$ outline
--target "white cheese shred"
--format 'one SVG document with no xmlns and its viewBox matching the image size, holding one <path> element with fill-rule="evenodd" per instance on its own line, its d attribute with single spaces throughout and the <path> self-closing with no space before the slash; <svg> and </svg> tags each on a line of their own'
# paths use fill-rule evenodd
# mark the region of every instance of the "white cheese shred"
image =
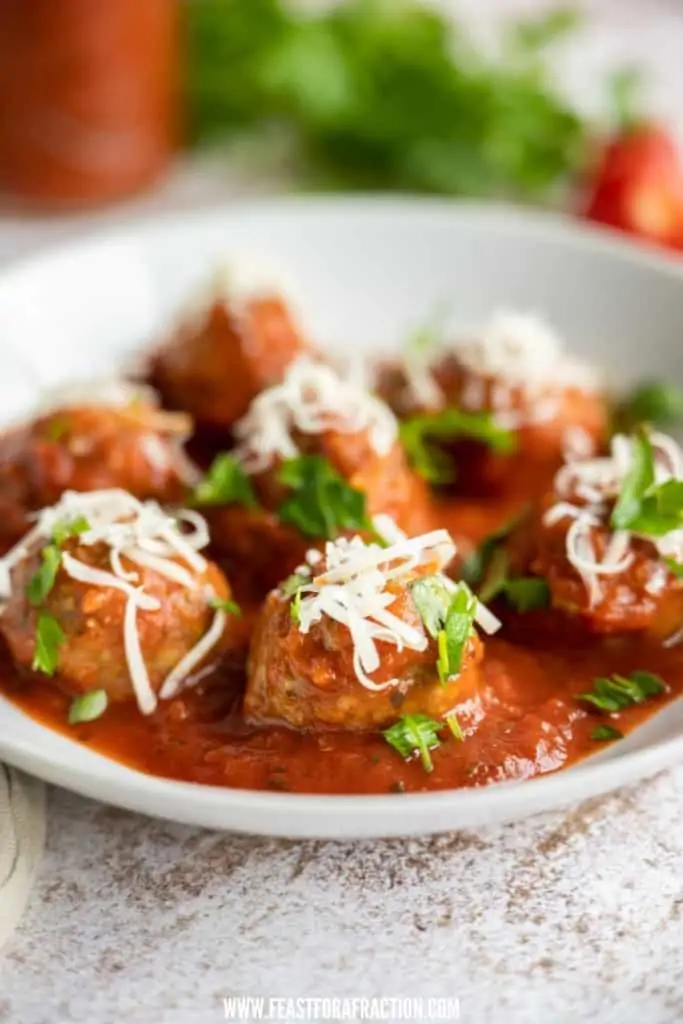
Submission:
<svg viewBox="0 0 683 1024">
<path fill-rule="evenodd" d="M 397 593 L 387 587 L 392 580 L 406 587 L 428 569 L 433 574 L 441 573 L 453 559 L 456 548 L 447 530 L 436 530 L 422 536 L 409 538 L 391 521 L 384 516 L 375 518 L 374 527 L 390 542 L 388 547 L 364 542 L 360 537 L 342 538 L 326 544 L 323 567 L 311 551 L 301 572 L 310 579 L 301 586 L 298 627 L 305 635 L 326 617 L 347 628 L 353 644 L 353 665 L 355 676 L 362 686 L 371 691 L 381 691 L 398 685 L 401 680 L 394 678 L 378 682 L 370 678 L 381 666 L 377 642 L 389 644 L 400 650 L 425 651 L 430 642 L 422 623 L 416 625 L 404 621 L 392 611 Z M 501 624 L 483 605 L 478 605 L 476 619 L 485 631 L 492 632 Z M 444 584 L 452 591 L 456 585 L 444 575 Z"/>
<path fill-rule="evenodd" d="M 265 390 L 255 398 L 246 414 L 234 427 L 238 444 L 235 453 L 247 473 L 259 473 L 272 467 L 277 461 L 297 457 L 299 451 L 295 438 L 296 434 L 316 435 L 329 430 L 350 434 L 367 431 L 370 444 L 378 455 L 387 455 L 397 438 L 398 428 L 394 414 L 383 402 L 362 388 L 338 375 L 333 368 L 303 355 L 291 364 L 283 382 Z"/>
<path fill-rule="evenodd" d="M 545 526 L 551 527 L 565 519 L 573 520 L 567 530 L 565 543 L 567 559 L 586 585 L 592 607 L 600 600 L 602 592 L 600 578 L 622 575 L 630 567 L 635 557 L 632 547 L 632 539 L 641 537 L 651 544 L 660 557 L 672 557 L 683 561 L 683 529 L 673 530 L 661 537 L 643 536 L 629 530 L 610 530 L 610 516 L 634 457 L 634 441 L 625 435 L 614 435 L 609 456 L 579 459 L 573 452 L 556 475 L 554 485 L 558 501 L 545 512 L 543 520 Z M 655 479 L 658 484 L 671 480 L 683 480 L 683 451 L 671 437 L 654 431 L 650 436 L 655 462 Z M 607 537 L 602 557 L 598 557 L 595 544 L 596 531 Z M 665 582 L 661 576 L 653 581 L 651 593 L 660 592 Z"/>
<path fill-rule="evenodd" d="M 155 613 L 162 609 L 161 601 L 139 584 L 143 574 L 125 569 L 122 560 L 147 569 L 188 590 L 206 586 L 202 577 L 208 564 L 199 551 L 208 544 L 209 534 L 205 520 L 194 510 L 179 510 L 170 515 L 153 501 L 142 502 L 124 490 L 112 489 L 83 493 L 67 491 L 56 505 L 36 513 L 36 524 L 26 537 L 0 560 L 0 600 L 6 602 L 12 595 L 12 569 L 33 551 L 38 539 L 50 540 L 56 526 L 65 527 L 83 517 L 88 527 L 78 538 L 79 545 L 86 548 L 102 545 L 109 549 L 109 569 L 91 566 L 66 551 L 62 552 L 61 567 L 72 579 L 92 587 L 120 591 L 126 596 L 123 626 L 124 651 L 130 680 L 141 714 L 151 714 L 157 706 L 157 698 L 151 685 L 141 645 L 137 612 Z M 184 686 L 191 685 L 190 675 L 220 640 L 226 624 L 226 614 L 218 610 L 207 632 L 171 671 L 161 686 L 160 699 L 168 699 L 177 695 Z"/>
</svg>

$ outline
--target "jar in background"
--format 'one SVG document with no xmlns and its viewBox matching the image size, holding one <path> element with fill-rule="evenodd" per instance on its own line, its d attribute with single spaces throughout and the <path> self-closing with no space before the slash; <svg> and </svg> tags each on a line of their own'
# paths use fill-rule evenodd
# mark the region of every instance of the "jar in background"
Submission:
<svg viewBox="0 0 683 1024">
<path fill-rule="evenodd" d="M 177 0 L 0 0 L 0 189 L 13 198 L 40 208 L 94 204 L 133 193 L 154 181 L 166 167 L 178 137 L 179 13 Z"/>
</svg>

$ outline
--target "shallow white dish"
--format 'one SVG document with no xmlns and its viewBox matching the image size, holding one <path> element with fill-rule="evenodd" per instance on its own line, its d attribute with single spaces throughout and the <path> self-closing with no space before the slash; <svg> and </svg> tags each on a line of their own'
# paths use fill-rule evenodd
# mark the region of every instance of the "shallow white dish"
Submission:
<svg viewBox="0 0 683 1024">
<path fill-rule="evenodd" d="M 142 222 L 31 259 L 0 273 L 0 411 L 5 422 L 32 407 L 38 386 L 104 375 L 154 339 L 218 257 L 263 257 L 285 270 L 298 285 L 303 315 L 314 339 L 342 350 L 397 343 L 439 303 L 450 302 L 456 325 L 476 324 L 494 310 L 505 307 L 542 313 L 564 334 L 573 350 L 591 356 L 618 386 L 649 376 L 683 379 L 683 265 L 558 218 L 495 207 L 419 200 L 353 199 L 276 200 Z M 42 778 L 113 804 L 183 822 L 270 835 L 347 838 L 416 834 L 504 821 L 575 802 L 653 773 L 683 757 L 683 700 L 670 706 L 626 740 L 573 769 L 526 782 L 431 794 L 341 797 L 302 796 L 223 789 L 174 782 L 133 772 L 40 726 L 0 697 L 0 757 Z"/>
</svg>

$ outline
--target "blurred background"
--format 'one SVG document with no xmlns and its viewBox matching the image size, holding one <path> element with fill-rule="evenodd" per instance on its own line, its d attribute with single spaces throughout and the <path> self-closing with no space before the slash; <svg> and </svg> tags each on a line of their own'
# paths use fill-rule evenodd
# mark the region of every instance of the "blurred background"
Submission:
<svg viewBox="0 0 683 1024">
<path fill-rule="evenodd" d="M 678 0 L 396 0 L 108 0 L 0 0 L 0 256 L 9 257 L 37 242 L 125 215 L 192 206 L 268 191 L 356 189 L 432 193 L 541 204 L 589 218 L 675 252 L 683 252 L 683 167 L 678 148 L 683 135 L 683 6 Z"/>
</svg>

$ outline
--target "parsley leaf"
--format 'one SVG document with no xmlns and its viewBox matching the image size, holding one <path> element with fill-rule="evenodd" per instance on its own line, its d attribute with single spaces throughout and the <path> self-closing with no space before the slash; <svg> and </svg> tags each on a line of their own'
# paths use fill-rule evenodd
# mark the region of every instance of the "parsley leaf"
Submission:
<svg viewBox="0 0 683 1024">
<path fill-rule="evenodd" d="M 459 674 L 466 645 L 472 631 L 477 608 L 477 599 L 465 584 L 461 583 L 453 596 L 447 612 L 443 632 L 439 634 L 439 659 L 437 665 L 440 680 L 444 685 L 448 678 Z M 440 639 L 445 636 L 445 642 Z"/>
<path fill-rule="evenodd" d="M 552 13 L 535 23 L 526 20 L 494 58 L 468 40 L 465 30 L 428 5 L 409 0 L 346 0 L 314 12 L 275 0 L 192 0 L 187 4 L 190 131 L 193 141 L 206 143 L 251 131 L 262 144 L 261 162 L 268 158 L 269 127 L 279 125 L 307 179 L 330 186 L 435 191 L 455 194 L 547 197 L 584 163 L 592 133 L 576 109 L 563 98 L 541 51 L 567 28 L 568 15 Z"/>
<path fill-rule="evenodd" d="M 108 696 L 106 690 L 98 689 L 78 696 L 71 703 L 68 715 L 68 723 L 72 725 L 94 721 L 102 715 L 108 706 Z"/>
<path fill-rule="evenodd" d="M 683 388 L 668 383 L 652 381 L 642 384 L 622 405 L 619 411 L 620 420 L 627 430 L 643 421 L 659 427 L 670 427 L 683 421 Z"/>
<path fill-rule="evenodd" d="M 504 597 L 517 611 L 524 612 L 547 606 L 549 602 L 550 594 L 547 582 L 539 577 L 509 577 L 509 558 L 506 551 L 500 546 L 493 550 L 478 596 L 484 604 L 498 597 Z"/>
<path fill-rule="evenodd" d="M 433 575 L 420 578 L 408 586 L 410 594 L 425 627 L 430 636 L 435 639 L 444 626 L 447 612 L 451 599 L 452 593 L 443 576 Z"/>
<path fill-rule="evenodd" d="M 290 613 L 291 619 L 297 626 L 300 622 L 301 612 L 302 591 L 300 587 L 295 593 L 290 606 Z"/>
<path fill-rule="evenodd" d="M 452 407 L 439 412 L 422 414 L 409 418 L 400 424 L 399 435 L 409 461 L 417 473 L 431 483 L 440 484 L 451 482 L 455 477 L 455 465 L 450 455 L 439 443 L 465 438 L 481 442 L 497 452 L 506 453 L 514 451 L 516 440 L 511 432 L 497 425 L 491 413 L 485 412 L 471 413 Z"/>
<path fill-rule="evenodd" d="M 285 579 L 280 585 L 279 589 L 284 597 L 293 597 L 303 585 L 309 583 L 311 579 L 310 573 L 296 572 Z"/>
<path fill-rule="evenodd" d="M 550 592 L 546 580 L 539 577 L 520 577 L 506 580 L 504 585 L 503 592 L 509 603 L 518 611 L 522 613 L 549 605 Z"/>
<path fill-rule="evenodd" d="M 193 497 L 195 503 L 201 505 L 221 505 L 238 504 L 248 508 L 258 508 L 258 503 L 251 480 L 235 457 L 226 453 L 220 453 L 214 460 L 205 478 L 196 487 Z"/>
<path fill-rule="evenodd" d="M 644 497 L 655 482 L 655 462 L 651 444 L 645 431 L 641 430 L 633 437 L 633 457 L 632 464 L 622 483 L 620 494 L 611 515 L 611 525 L 616 529 L 630 529 L 635 520 L 640 516 Z"/>
<path fill-rule="evenodd" d="M 602 724 L 598 726 L 591 732 L 590 737 L 593 740 L 606 742 L 616 740 L 623 738 L 623 734 L 618 729 L 608 724 Z"/>
<path fill-rule="evenodd" d="M 279 507 L 278 513 L 280 520 L 296 527 L 306 536 L 314 538 L 334 539 L 344 530 L 372 529 L 367 513 L 365 495 L 351 487 L 326 458 L 318 455 L 307 455 L 288 460 L 283 465 L 278 475 L 279 482 L 292 488 L 292 492 Z"/>
<path fill-rule="evenodd" d="M 526 509 L 500 526 L 485 538 L 474 552 L 465 559 L 461 571 L 462 578 L 471 586 L 481 584 L 488 572 L 492 558 L 501 545 L 514 531 L 526 514 Z"/>
<path fill-rule="evenodd" d="M 209 607 L 215 610 L 224 612 L 227 614 L 240 618 L 242 617 L 242 610 L 238 603 L 233 600 L 214 596 L 209 599 L 208 603 Z"/>
<path fill-rule="evenodd" d="M 61 563 L 61 553 L 58 547 L 53 544 L 45 547 L 41 553 L 41 565 L 31 578 L 26 589 L 26 595 L 30 604 L 35 607 L 43 603 L 53 588 L 58 570 Z"/>
<path fill-rule="evenodd" d="M 54 543 L 59 546 L 63 545 L 67 539 L 81 535 L 90 529 L 90 524 L 86 518 L 82 515 L 78 515 L 69 521 L 59 522 L 53 527 L 52 534 L 52 538 Z"/>
<path fill-rule="evenodd" d="M 442 576 L 434 575 L 419 579 L 409 587 L 411 596 L 427 631 L 437 642 L 438 655 L 437 669 L 441 683 L 445 685 L 448 678 L 458 674 L 467 642 L 472 632 L 478 601 L 464 582 L 460 582 L 455 590 L 450 589 Z"/>
<path fill-rule="evenodd" d="M 666 564 L 670 571 L 675 577 L 680 579 L 683 578 L 683 564 L 671 557 L 663 557 L 662 561 Z"/>
<path fill-rule="evenodd" d="M 460 725 L 456 715 L 453 713 L 448 715 L 445 720 L 454 738 L 460 742 L 464 742 L 464 736 Z"/>
<path fill-rule="evenodd" d="M 57 442 L 70 431 L 71 425 L 67 417 L 60 415 L 54 415 L 47 420 L 44 429 L 44 435 L 46 439 L 52 442 Z"/>
<path fill-rule="evenodd" d="M 576 695 L 577 699 L 591 704 L 600 710 L 610 713 L 616 713 L 627 707 L 643 703 L 650 698 L 658 696 L 666 691 L 666 685 L 660 677 L 651 673 L 642 671 L 634 671 L 627 677 L 615 673 L 609 678 L 595 678 L 593 691 Z"/>
<path fill-rule="evenodd" d="M 48 611 L 41 611 L 38 615 L 36 631 L 36 644 L 32 667 L 34 671 L 40 672 L 49 676 L 53 676 L 58 666 L 60 649 L 65 640 L 65 635 L 56 619 Z"/>
<path fill-rule="evenodd" d="M 418 753 L 425 771 L 430 773 L 433 769 L 433 763 L 429 752 L 442 744 L 437 734 L 444 728 L 444 722 L 438 722 L 423 714 L 403 715 L 400 720 L 392 726 L 382 732 L 385 740 L 406 760 Z"/>
</svg>

